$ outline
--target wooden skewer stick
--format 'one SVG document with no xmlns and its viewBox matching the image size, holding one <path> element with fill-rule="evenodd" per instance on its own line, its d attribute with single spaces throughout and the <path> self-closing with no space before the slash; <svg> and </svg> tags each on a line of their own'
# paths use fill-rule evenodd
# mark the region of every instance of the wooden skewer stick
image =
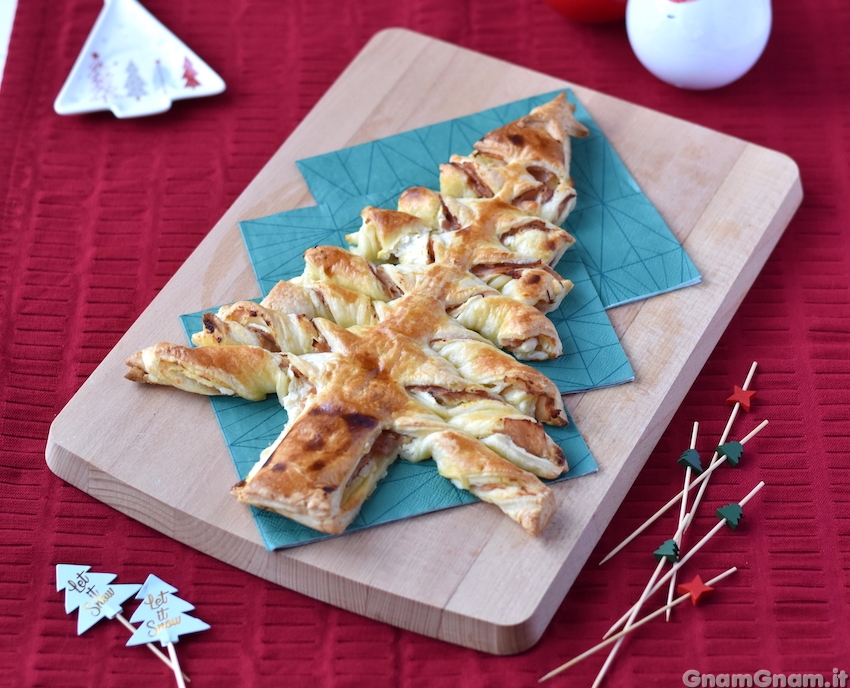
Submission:
<svg viewBox="0 0 850 688">
<path fill-rule="evenodd" d="M 718 532 L 726 523 L 725 519 L 721 519 L 692 549 L 673 566 L 669 572 L 658 581 L 648 594 L 650 596 L 669 580 L 673 573 L 677 571 Z M 630 608 L 611 628 L 602 638 L 606 638 L 616 631 L 628 618 L 633 608 Z M 762 481 L 741 500 L 737 503 L 742 507 L 764 487 L 765 483 Z"/>
<path fill-rule="evenodd" d="M 663 557 L 659 561 L 657 567 L 644 589 L 637 603 L 631 607 L 629 611 L 627 611 L 625 616 L 628 616 L 627 626 L 631 623 L 645 600 L 654 592 L 654 587 L 661 571 L 667 562 L 667 558 Z M 612 634 L 624 619 L 620 618 L 616 625 L 609 629 L 603 637 L 606 638 Z M 677 542 L 681 537 L 682 533 L 681 526 L 677 530 L 672 539 Z M 612 650 L 612 654 L 617 651 L 617 646 Z"/>
<path fill-rule="evenodd" d="M 173 670 L 175 670 L 175 666 L 169 658 L 160 650 L 154 644 L 149 643 L 145 645 L 149 649 L 167 665 Z M 133 633 L 137 630 L 123 615 L 117 613 L 116 617 L 125 627 Z M 182 677 L 186 682 L 191 682 L 191 679 L 183 672 Z M 179 665 L 177 665 L 177 669 L 179 669 Z"/>
<path fill-rule="evenodd" d="M 633 607 L 626 623 L 627 628 L 633 624 L 643 604 L 649 595 L 649 591 L 653 588 L 667 560 L 662 556 L 658 562 L 657 566 L 649 580 L 637 603 Z M 613 661 L 625 637 L 621 636 L 611 650 L 605 662 L 599 672 L 591 688 L 598 688 L 603 678 Z M 676 537 L 680 536 L 682 532 L 677 532 Z"/>
<path fill-rule="evenodd" d="M 179 688 L 185 688 L 185 685 L 173 642 L 169 642 L 167 646 L 169 655 L 176 680 Z"/>
<path fill-rule="evenodd" d="M 686 521 L 685 530 L 689 528 L 697 508 L 701 501 L 708 484 L 708 480 L 701 484 L 698 492 L 694 499 Z M 736 402 L 731 411 L 729 419 L 718 444 L 718 446 L 722 445 L 727 441 L 729 432 L 734 421 L 741 406 L 740 402 Z M 757 367 L 757 362 L 753 362 L 741 390 L 748 390 Z M 712 457 L 711 464 L 719 460 L 719 456 L 716 450 Z"/>
<path fill-rule="evenodd" d="M 644 617 L 638 621 L 628 626 L 623 630 L 601 642 L 595 646 L 562 665 L 551 671 L 537 681 L 540 683 L 564 671 L 590 656 L 610 644 L 615 642 L 620 639 L 628 633 L 659 616 L 668 609 L 677 605 L 690 598 L 691 594 L 685 594 L 677 598 L 667 605 Z M 732 567 L 723 573 L 708 581 L 705 585 L 710 587 L 738 570 L 736 567 Z"/>
<path fill-rule="evenodd" d="M 604 558 L 600 561 L 599 565 L 603 564 L 619 552 L 680 500 L 684 491 L 680 491 L 645 522 L 615 548 Z M 713 463 L 690 483 L 688 490 L 695 488 L 708 478 L 709 475 L 726 461 L 726 456 L 720 456 L 718 460 Z M 743 444 L 751 439 L 768 424 L 768 420 L 765 420 L 739 443 Z"/>
<path fill-rule="evenodd" d="M 592 685 L 592 688 L 598 688 L 614 659 L 625 638 L 625 633 L 617 635 L 621 636 L 616 641 Z M 633 613 L 629 618 L 629 624 L 627 624 L 627 630 L 633 630 L 630 626 L 639 610 L 639 606 L 636 605 Z"/>
<path fill-rule="evenodd" d="M 680 508 L 679 519 L 677 526 L 677 532 L 674 538 L 677 546 L 681 549 L 681 545 L 684 532 L 684 526 L 687 516 L 687 495 L 691 478 L 692 469 L 689 464 L 686 468 Z M 672 602 L 676 588 L 677 577 L 675 573 L 670 580 L 667 599 L 668 605 Z M 694 422 L 690 445 L 690 449 L 695 449 L 699 425 L 699 422 Z M 665 615 L 665 619 L 668 623 L 671 617 L 672 607 L 668 607 Z"/>
<path fill-rule="evenodd" d="M 707 484 L 707 480 L 701 481 L 700 488 L 686 519 L 684 531 L 688 529 L 695 515 L 695 512 L 705 488 Z M 768 425 L 769 421 L 765 419 L 749 433 L 738 442 L 743 446 L 754 437 L 765 427 Z M 711 472 L 726 460 L 726 456 L 719 456 L 716 451 L 709 467 L 701 476 Z M 725 436 L 721 444 L 725 443 Z"/>
</svg>

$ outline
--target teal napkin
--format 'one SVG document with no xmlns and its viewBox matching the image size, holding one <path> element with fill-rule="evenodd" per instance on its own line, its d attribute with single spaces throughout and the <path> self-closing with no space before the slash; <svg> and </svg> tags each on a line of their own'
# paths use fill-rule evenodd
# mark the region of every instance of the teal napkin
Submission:
<svg viewBox="0 0 850 688">
<path fill-rule="evenodd" d="M 585 108 L 568 90 L 568 99 L 576 105 L 576 116 L 590 131 L 589 137 L 573 140 L 571 171 L 578 196 L 577 206 L 563 226 L 577 238 L 577 245 L 570 250 L 580 254 L 605 309 L 700 282 L 700 274 L 658 212 L 642 192 L 630 173 Z M 389 196 L 411 186 L 439 187 L 439 164 L 448 161 L 452 153 L 465 155 L 472 151 L 474 143 L 489 131 L 527 114 L 532 108 L 551 100 L 560 90 L 514 102 L 471 115 L 298 161 L 299 168 L 317 202 L 336 206 L 346 197 L 359 197 L 375 193 Z"/>
</svg>

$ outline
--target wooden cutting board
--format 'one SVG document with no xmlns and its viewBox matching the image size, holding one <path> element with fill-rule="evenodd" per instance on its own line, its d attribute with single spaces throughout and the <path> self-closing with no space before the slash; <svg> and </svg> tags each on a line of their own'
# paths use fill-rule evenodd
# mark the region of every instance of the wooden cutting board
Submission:
<svg viewBox="0 0 850 688">
<path fill-rule="evenodd" d="M 538 640 L 803 198 L 797 165 L 782 154 L 577 86 L 407 31 L 393 28 L 376 35 L 280 149 L 76 394 L 52 425 L 46 452 L 48 465 L 60 477 L 98 499 L 165 534 L 236 567 L 321 600 L 388 623 L 490 653 L 507 654 L 524 651 Z M 228 494 L 236 475 L 207 398 L 130 383 L 122 379 L 128 355 L 157 341 L 185 342 L 178 315 L 260 294 L 236 223 L 313 203 L 294 161 L 569 85 L 590 112 L 703 274 L 702 284 L 615 309 L 609 313 L 637 376 L 634 383 L 566 398 L 567 404 L 601 469 L 597 474 L 554 486 L 560 508 L 542 537 L 533 539 L 491 505 L 474 504 L 272 554 L 264 548 L 248 509 Z"/>
</svg>

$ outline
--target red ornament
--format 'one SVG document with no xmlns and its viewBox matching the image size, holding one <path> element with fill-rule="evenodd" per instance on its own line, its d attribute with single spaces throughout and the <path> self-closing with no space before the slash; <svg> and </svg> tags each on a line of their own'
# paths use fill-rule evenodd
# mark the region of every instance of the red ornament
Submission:
<svg viewBox="0 0 850 688">
<path fill-rule="evenodd" d="M 679 595 L 690 594 L 693 605 L 696 606 L 702 598 L 710 596 L 713 592 L 714 588 L 705 585 L 698 574 L 691 582 L 678 585 L 677 592 Z"/>
<path fill-rule="evenodd" d="M 575 21 L 592 24 L 598 24 L 623 20 L 626 12 L 626 0 L 545 0 L 551 7 L 568 18 Z"/>
<path fill-rule="evenodd" d="M 756 393 L 754 390 L 744 390 L 740 387 L 734 384 L 733 393 L 727 400 L 727 405 L 732 406 L 736 403 L 739 403 L 746 413 L 750 411 L 752 399 Z"/>
</svg>

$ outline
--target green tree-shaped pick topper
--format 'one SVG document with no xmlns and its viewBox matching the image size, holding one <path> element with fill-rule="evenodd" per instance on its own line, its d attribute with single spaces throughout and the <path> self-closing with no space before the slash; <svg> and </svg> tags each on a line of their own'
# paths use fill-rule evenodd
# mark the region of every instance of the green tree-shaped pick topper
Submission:
<svg viewBox="0 0 850 688">
<path fill-rule="evenodd" d="M 699 453 L 695 449 L 691 448 L 682 453 L 677 463 L 684 468 L 690 467 L 695 474 L 700 474 L 703 470 Z"/>
<path fill-rule="evenodd" d="M 733 503 L 717 509 L 716 514 L 717 518 L 721 520 L 725 520 L 728 527 L 733 530 L 736 530 L 743 515 L 742 507 L 738 503 Z"/>
<path fill-rule="evenodd" d="M 731 441 L 717 447 L 717 453 L 721 456 L 725 456 L 728 464 L 734 467 L 737 467 L 743 454 L 743 445 L 739 442 L 735 441 Z"/>
<path fill-rule="evenodd" d="M 662 558 L 666 559 L 669 563 L 676 563 L 679 559 L 679 547 L 674 539 L 667 539 L 653 554 L 656 560 L 660 562 Z"/>
</svg>

